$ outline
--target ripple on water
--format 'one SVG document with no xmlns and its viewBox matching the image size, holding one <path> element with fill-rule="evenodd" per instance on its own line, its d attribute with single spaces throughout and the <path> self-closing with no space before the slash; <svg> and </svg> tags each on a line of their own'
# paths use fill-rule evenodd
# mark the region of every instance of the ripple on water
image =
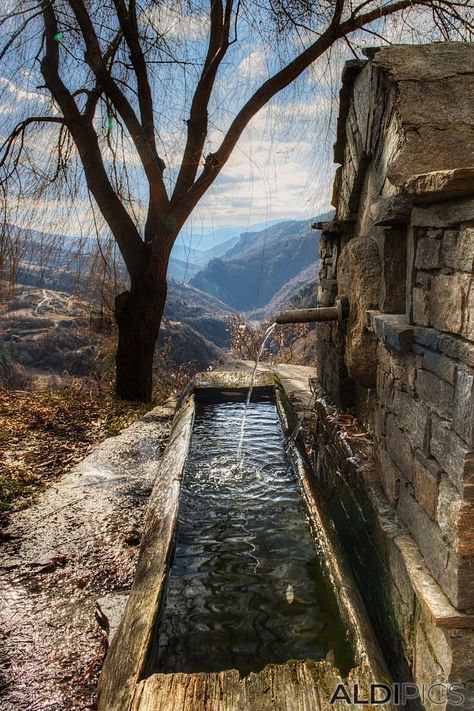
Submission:
<svg viewBox="0 0 474 711">
<path fill-rule="evenodd" d="M 150 656 L 148 671 L 175 672 L 207 672 L 236 668 L 245 673 L 258 670 L 268 663 L 281 663 L 291 658 L 323 659 L 332 649 L 341 672 L 347 672 L 353 664 L 353 657 L 331 588 L 314 543 L 296 476 L 285 455 L 283 438 L 275 406 L 267 401 L 249 404 L 243 446 L 243 465 L 238 467 L 237 456 L 244 403 L 198 403 L 193 434 L 181 497 L 175 555 L 171 570 L 166 600 Z"/>
</svg>

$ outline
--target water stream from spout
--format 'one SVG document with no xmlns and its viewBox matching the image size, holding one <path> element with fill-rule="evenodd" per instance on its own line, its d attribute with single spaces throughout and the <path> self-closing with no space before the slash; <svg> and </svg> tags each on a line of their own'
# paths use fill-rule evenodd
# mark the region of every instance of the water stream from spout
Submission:
<svg viewBox="0 0 474 711">
<path fill-rule="evenodd" d="M 264 351 L 266 345 L 270 337 L 278 324 L 274 321 L 266 331 L 258 352 L 254 367 L 252 373 L 247 397 L 243 416 L 242 417 L 239 442 L 237 452 L 237 463 L 239 471 L 241 470 L 244 458 L 243 446 L 245 433 L 245 428 L 248 409 L 251 400 L 252 392 L 254 387 L 256 375 L 260 359 Z"/>
</svg>

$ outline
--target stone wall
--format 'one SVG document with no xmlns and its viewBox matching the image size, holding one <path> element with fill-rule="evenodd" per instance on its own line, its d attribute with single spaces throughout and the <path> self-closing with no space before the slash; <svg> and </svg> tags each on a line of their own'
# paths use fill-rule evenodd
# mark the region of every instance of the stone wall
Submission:
<svg viewBox="0 0 474 711">
<path fill-rule="evenodd" d="M 343 406 L 351 402 L 353 398 L 353 385 L 348 376 L 348 372 L 344 358 L 344 346 L 346 338 L 346 324 L 319 323 L 317 327 L 318 356 L 317 363 L 318 378 L 328 392 L 332 393 L 335 402 L 339 405 Z M 338 293 L 338 286 L 336 278 L 336 270 L 342 247 L 348 239 L 343 231 L 343 227 L 336 223 L 325 224 L 326 228 L 324 235 L 320 237 L 319 243 L 320 265 L 318 289 L 318 303 L 322 306 L 329 306 L 334 304 Z"/>
<path fill-rule="evenodd" d="M 368 61 L 349 61 L 343 75 L 335 159 L 339 164 L 334 187 L 335 221 L 318 225 L 322 229 L 319 304 L 330 305 L 338 295 L 349 298 L 350 316 L 346 323 L 318 325 L 318 374 L 323 396 L 343 411 L 355 412 L 368 433 L 373 461 L 370 478 L 349 472 L 335 440 L 344 433 L 329 433 L 327 407 L 321 405 L 318 429 L 318 477 L 332 483 L 335 494 L 332 498 L 341 534 L 355 523 L 344 519 L 345 506 L 337 504 L 346 490 L 355 493 L 354 521 L 369 501 L 370 514 L 357 523 L 368 539 L 351 561 L 361 576 L 368 571 L 367 560 L 378 561 L 381 614 L 373 614 L 382 636 L 387 638 L 396 669 L 419 680 L 455 679 L 464 681 L 474 678 L 474 551 L 474 117 L 469 107 L 474 106 L 474 44 L 448 43 L 417 47 L 399 46 L 367 51 Z M 424 587 L 436 592 L 424 599 L 413 560 L 418 556 L 425 575 Z M 404 539 L 404 555 L 393 541 Z M 346 473 L 334 479 L 333 470 Z"/>
<path fill-rule="evenodd" d="M 314 444 L 316 477 L 323 493 L 327 511 L 335 525 L 349 561 L 394 681 L 414 681 L 425 691 L 434 683 L 463 683 L 466 687 L 466 701 L 462 709 L 474 709 L 474 690 L 471 683 L 474 652 L 474 615 L 460 612 L 452 605 L 432 576 L 418 546 L 383 493 L 378 476 L 378 469 L 371 439 L 357 421 L 338 411 L 322 394 L 317 403 L 318 424 Z M 421 704 L 413 702 L 409 708 L 443 709 L 443 705 L 429 700 L 426 696 Z"/>
</svg>

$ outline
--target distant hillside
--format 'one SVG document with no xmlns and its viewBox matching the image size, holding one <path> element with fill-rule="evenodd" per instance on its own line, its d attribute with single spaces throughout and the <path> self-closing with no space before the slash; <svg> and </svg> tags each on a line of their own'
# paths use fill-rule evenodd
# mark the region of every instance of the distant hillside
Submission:
<svg viewBox="0 0 474 711">
<path fill-rule="evenodd" d="M 80 282 L 80 275 L 87 274 L 92 255 L 97 252 L 97 240 L 95 236 L 69 236 L 44 232 L 38 230 L 22 228 L 12 225 L 4 225 L 1 229 L 10 235 L 14 244 L 11 257 L 18 262 L 17 282 L 29 286 L 51 288 L 61 291 L 69 291 L 77 287 Z M 196 249 L 196 244 L 201 244 L 201 237 L 195 238 L 180 236 L 173 248 L 168 269 L 168 278 L 187 282 L 214 257 L 219 257 L 237 242 L 240 228 L 235 228 L 235 236 L 226 238 L 230 228 L 226 228 L 221 236 L 216 231 L 216 241 L 214 245 L 211 240 L 214 233 L 203 235 L 203 249 Z M 0 270 L 0 279 L 8 279 L 8 275 Z M 2 264 L 3 269 L 8 269 L 9 264 Z"/>
<path fill-rule="evenodd" d="M 97 323 L 91 326 L 92 309 L 89 303 L 68 293 L 43 288 L 39 289 L 27 286 L 18 286 L 11 297 L 0 309 L 0 354 L 4 360 L 13 362 L 19 383 L 30 384 L 33 390 L 61 386 L 70 376 L 83 378 L 97 373 L 110 349 L 108 329 L 96 330 Z M 191 364 L 198 369 L 205 369 L 211 364 L 223 362 L 226 356 L 224 350 L 217 343 L 226 344 L 227 335 L 224 323 L 219 324 L 217 314 L 226 314 L 225 308 L 221 311 L 206 294 L 201 300 L 197 291 L 192 289 L 195 302 L 194 327 L 182 319 L 171 318 L 180 312 L 179 304 L 175 309 L 172 303 L 179 299 L 172 285 L 171 290 L 171 304 L 168 308 L 168 317 L 164 320 L 157 343 L 158 348 L 165 349 L 167 362 L 175 366 Z M 2 372 L 0 368 L 0 385 Z"/>
<path fill-rule="evenodd" d="M 70 237 L 58 234 L 49 234 L 38 231 L 9 227 L 15 238 L 17 257 L 20 263 L 16 277 L 17 282 L 28 286 L 52 288 L 61 291 L 69 291 L 77 287 L 81 280 L 80 275 L 86 275 L 92 258 L 97 249 L 97 241 L 95 237 Z M 194 256 L 181 245 L 177 245 L 171 256 L 168 269 L 169 278 L 188 281 L 211 257 L 203 256 L 199 261 L 200 252 Z M 0 273 L 0 279 L 7 276 Z"/>
<path fill-rule="evenodd" d="M 91 288 L 87 275 L 91 269 L 90 254 L 91 241 L 87 239 L 85 245 L 80 244 L 79 239 L 22 230 L 20 236 L 16 277 L 15 297 L 8 300 L 0 312 L 0 352 L 4 342 L 15 364 L 22 367 L 28 379 L 45 383 L 60 381 L 64 372 L 81 377 L 90 372 L 104 336 L 90 331 L 88 321 L 97 308 L 98 291 Z M 170 360 L 178 365 L 191 361 L 201 369 L 222 360 L 229 343 L 227 320 L 233 309 L 207 294 L 170 278 L 164 317 L 165 321 L 157 347 L 169 346 Z M 179 266 L 181 279 L 186 265 L 175 259 L 173 267 Z M 123 282 L 127 278 L 123 270 Z"/>
<path fill-rule="evenodd" d="M 167 275 L 169 279 L 188 282 L 201 268 L 201 263 L 196 263 L 190 259 L 181 259 L 171 256 L 169 262 Z"/>
<path fill-rule="evenodd" d="M 221 229 L 215 244 L 211 244 L 211 236 L 206 234 L 205 248 L 188 252 L 185 243 L 177 244 L 168 276 L 168 295 L 158 347 L 166 348 L 172 361 L 178 365 L 192 361 L 202 368 L 222 360 L 230 344 L 228 323 L 234 311 L 247 311 L 252 319 L 266 320 L 285 307 L 314 306 L 318 232 L 310 229 L 310 221 L 284 221 L 262 230 L 231 235 L 230 228 Z M 18 254 L 15 298 L 0 312 L 0 336 L 14 359 L 31 379 L 49 382 L 67 373 L 81 377 L 92 369 L 107 334 L 92 333 L 89 326 L 90 315 L 95 311 L 98 292 L 92 292 L 87 276 L 91 269 L 91 250 L 97 245 L 89 238 L 53 236 L 34 231 L 21 231 L 20 250 Z M 196 271 L 191 284 L 182 282 Z M 125 270 L 118 275 L 126 283 Z"/>
<path fill-rule="evenodd" d="M 180 236 L 178 237 L 177 244 L 181 244 L 192 245 L 193 250 L 203 251 L 210 250 L 240 235 L 245 232 L 258 232 L 279 222 L 274 220 L 243 226 L 225 226 L 200 232 L 196 229 L 185 227 L 181 230 Z"/>
<path fill-rule="evenodd" d="M 9 226 L 16 240 L 17 263 L 15 267 L 15 285 L 62 292 L 78 296 L 89 296 L 89 301 L 94 299 L 88 278 L 91 268 L 92 249 L 96 248 L 95 240 L 89 238 L 69 237 L 62 235 L 55 235 Z M 173 319 L 201 316 L 205 311 L 212 315 L 232 312 L 232 308 L 207 294 L 182 283 L 185 271 L 191 272 L 200 268 L 185 260 L 172 257 L 168 277 L 168 293 L 167 314 Z M 225 251 L 239 238 L 235 237 L 201 254 L 202 259 L 220 248 Z M 124 265 L 119 262 L 117 266 L 118 272 L 118 280 L 126 284 L 127 278 Z M 9 281 L 9 275 L 0 270 L 0 281 Z M 188 301 L 190 308 L 183 308 Z"/>
<path fill-rule="evenodd" d="M 207 265 L 212 259 L 226 254 L 240 239 L 238 235 L 203 250 L 194 248 L 192 240 L 185 240 L 179 237 L 173 248 L 168 268 L 168 278 L 188 283 L 198 271 Z"/>
<path fill-rule="evenodd" d="M 227 320 L 233 312 L 231 308 L 214 297 L 185 284 L 180 284 L 171 280 L 168 286 L 168 292 L 164 318 L 170 321 L 185 323 L 208 340 L 221 348 L 226 348 L 231 344 L 227 327 Z"/>
<path fill-rule="evenodd" d="M 251 319 L 262 321 L 273 318 L 280 311 L 292 308 L 311 308 L 317 306 L 317 281 L 318 263 L 316 262 L 305 269 L 284 285 L 264 307 L 248 312 L 247 317 Z"/>
<path fill-rule="evenodd" d="M 188 263 L 195 265 L 205 266 L 212 258 L 219 257 L 225 254 L 239 241 L 240 237 L 237 232 L 236 235 L 222 242 L 218 242 L 214 245 L 201 249 L 195 247 L 196 241 L 190 238 L 178 237 L 172 251 L 172 259 L 176 259 Z M 172 276 L 169 272 L 168 276 Z"/>
<path fill-rule="evenodd" d="M 240 311 L 249 311 L 264 307 L 286 284 L 311 265 L 315 268 L 318 253 L 317 246 L 319 232 L 311 229 L 310 225 L 313 220 L 285 221 L 259 232 L 242 234 L 236 244 L 221 258 L 215 258 L 189 281 L 191 285 L 216 297 Z"/>
<path fill-rule="evenodd" d="M 160 334 L 157 341 L 157 349 L 169 346 L 170 360 L 175 366 L 179 366 L 183 364 L 191 364 L 198 370 L 206 370 L 208 366 L 223 363 L 227 357 L 225 351 L 203 336 L 203 334 L 190 327 L 187 323 L 171 321 L 164 321 L 160 330 Z"/>
<path fill-rule="evenodd" d="M 41 389 L 59 385 L 65 373 L 78 378 L 93 373 L 97 358 L 104 341 L 104 335 L 92 333 L 89 329 L 90 306 L 80 299 L 63 292 L 20 285 L 0 310 L 0 348 L 4 360 L 11 360 L 14 368 L 24 384 L 31 383 L 33 389 Z"/>
<path fill-rule="evenodd" d="M 221 257 L 227 254 L 240 240 L 240 236 L 237 235 L 229 239 L 208 249 L 201 253 L 201 259 L 200 263 L 204 266 L 213 258 Z"/>
</svg>

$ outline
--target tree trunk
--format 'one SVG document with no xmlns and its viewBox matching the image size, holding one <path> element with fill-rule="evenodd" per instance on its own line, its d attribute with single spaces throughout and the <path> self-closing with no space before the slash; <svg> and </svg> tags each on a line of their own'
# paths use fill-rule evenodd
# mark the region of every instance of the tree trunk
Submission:
<svg viewBox="0 0 474 711">
<path fill-rule="evenodd" d="M 164 275 L 151 277 L 145 274 L 132 282 L 130 291 L 119 295 L 115 302 L 115 316 L 118 326 L 118 346 L 116 356 L 116 391 L 119 397 L 129 400 L 148 402 L 152 399 L 153 360 L 156 340 L 158 336 L 167 294 L 166 269 Z"/>
</svg>

